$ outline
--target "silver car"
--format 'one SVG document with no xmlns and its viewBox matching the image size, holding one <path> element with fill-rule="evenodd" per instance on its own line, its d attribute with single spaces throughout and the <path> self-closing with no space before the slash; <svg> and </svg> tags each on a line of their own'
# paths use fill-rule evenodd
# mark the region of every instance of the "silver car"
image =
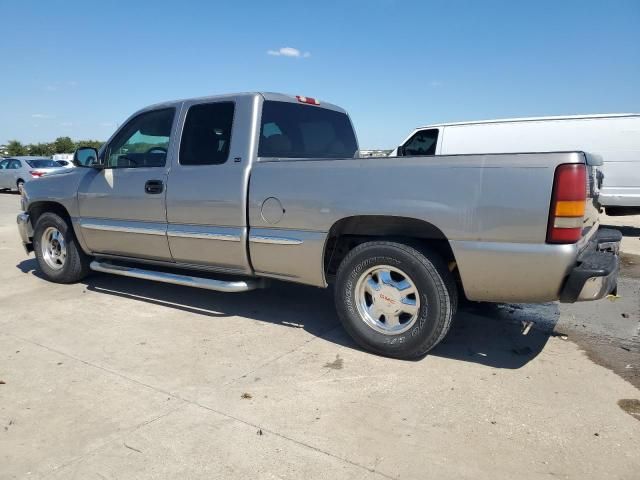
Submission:
<svg viewBox="0 0 640 480">
<path fill-rule="evenodd" d="M 22 191 L 22 188 L 25 183 L 42 177 L 54 171 L 65 169 L 57 162 L 47 158 L 27 156 L 18 156 L 4 159 L 0 163 L 0 190 L 7 189 L 14 191 Z"/>
</svg>

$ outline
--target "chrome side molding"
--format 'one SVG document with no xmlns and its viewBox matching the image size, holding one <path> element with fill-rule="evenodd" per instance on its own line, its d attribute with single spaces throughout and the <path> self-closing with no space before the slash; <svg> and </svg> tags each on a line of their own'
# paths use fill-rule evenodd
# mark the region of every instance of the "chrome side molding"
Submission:
<svg viewBox="0 0 640 480">
<path fill-rule="evenodd" d="M 128 224 L 117 225 L 114 223 L 104 223 L 88 221 L 80 221 L 80 226 L 85 229 L 90 230 L 109 231 L 113 232 L 137 234 L 158 235 L 166 235 L 166 230 L 150 226 L 138 225 L 140 226 L 135 226 Z"/>
<path fill-rule="evenodd" d="M 249 235 L 249 241 L 255 243 L 271 244 L 288 245 L 298 245 L 303 243 L 303 240 L 287 237 L 264 236 L 254 235 Z"/>
<path fill-rule="evenodd" d="M 250 279 L 230 281 L 198 277 L 150 270 L 146 270 L 141 268 L 117 265 L 107 261 L 101 261 L 95 260 L 90 263 L 90 268 L 95 271 L 114 274 L 129 277 L 155 281 L 204 289 L 225 292 L 243 292 L 265 287 L 266 283 L 264 279 Z"/>
<path fill-rule="evenodd" d="M 239 235 L 220 233 L 207 232 L 203 231 L 175 230 L 170 227 L 167 233 L 169 237 L 202 239 L 211 240 L 227 241 L 240 242 L 241 238 Z"/>
</svg>

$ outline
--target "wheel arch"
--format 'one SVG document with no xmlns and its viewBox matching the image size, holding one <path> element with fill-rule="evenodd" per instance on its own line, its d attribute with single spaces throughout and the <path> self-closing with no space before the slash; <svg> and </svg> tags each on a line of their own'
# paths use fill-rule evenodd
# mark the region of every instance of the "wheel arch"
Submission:
<svg viewBox="0 0 640 480">
<path fill-rule="evenodd" d="M 457 278 L 458 276 L 455 257 L 448 239 L 444 233 L 435 225 L 426 221 L 409 217 L 378 215 L 360 215 L 342 218 L 333 224 L 328 233 L 325 243 L 323 262 L 325 277 L 328 280 L 333 278 L 341 261 L 347 253 L 358 245 L 370 240 L 390 239 L 417 246 L 428 247 L 442 257 Z"/>
<path fill-rule="evenodd" d="M 29 204 L 27 211 L 32 228 L 35 230 L 38 219 L 43 213 L 54 213 L 58 215 L 66 221 L 70 227 L 83 252 L 89 255 L 92 253 L 86 244 L 80 230 L 75 223 L 66 207 L 61 203 L 54 201 L 44 200 L 42 201 L 35 201 Z"/>
<path fill-rule="evenodd" d="M 52 201 L 37 201 L 39 202 L 34 202 L 29 205 L 28 210 L 29 216 L 34 229 L 38 219 L 42 214 L 49 212 L 57 214 L 63 218 L 72 226 L 71 217 L 66 208 L 60 203 Z"/>
</svg>

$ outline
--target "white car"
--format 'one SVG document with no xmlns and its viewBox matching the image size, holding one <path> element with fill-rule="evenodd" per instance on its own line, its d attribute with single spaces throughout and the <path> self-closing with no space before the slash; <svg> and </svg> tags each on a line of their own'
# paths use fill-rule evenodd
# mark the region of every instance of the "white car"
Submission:
<svg viewBox="0 0 640 480">
<path fill-rule="evenodd" d="M 67 168 L 74 168 L 75 166 L 72 161 L 68 160 L 53 160 L 62 167 Z"/>
<path fill-rule="evenodd" d="M 413 131 L 390 156 L 489 154 L 500 153 L 565 151 L 582 151 L 602 158 L 604 178 L 598 200 L 610 215 L 633 214 L 640 212 L 640 114 L 599 114 L 575 116 L 524 118 L 440 124 L 421 127 Z"/>
<path fill-rule="evenodd" d="M 24 156 L 5 158 L 0 163 L 0 190 L 5 189 L 21 191 L 25 183 L 41 177 L 55 171 L 65 170 L 65 167 L 61 167 L 56 161 L 47 158 Z"/>
</svg>

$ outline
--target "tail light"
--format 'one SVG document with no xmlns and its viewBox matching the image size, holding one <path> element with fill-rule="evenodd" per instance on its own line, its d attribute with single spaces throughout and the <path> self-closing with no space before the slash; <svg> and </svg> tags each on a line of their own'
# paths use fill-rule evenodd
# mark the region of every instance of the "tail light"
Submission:
<svg viewBox="0 0 640 480">
<path fill-rule="evenodd" d="M 564 164 L 557 167 L 555 174 L 547 235 L 547 242 L 557 244 L 568 244 L 577 242 L 581 238 L 584 219 L 587 196 L 585 185 L 587 174 L 585 164 Z"/>
<path fill-rule="evenodd" d="M 36 171 L 31 171 L 29 172 L 32 177 L 37 178 L 41 177 L 45 174 L 44 172 Z"/>
<path fill-rule="evenodd" d="M 301 96 L 296 96 L 297 100 L 301 103 L 309 104 L 314 105 L 320 105 L 320 103 L 317 99 L 309 97 Z"/>
</svg>

